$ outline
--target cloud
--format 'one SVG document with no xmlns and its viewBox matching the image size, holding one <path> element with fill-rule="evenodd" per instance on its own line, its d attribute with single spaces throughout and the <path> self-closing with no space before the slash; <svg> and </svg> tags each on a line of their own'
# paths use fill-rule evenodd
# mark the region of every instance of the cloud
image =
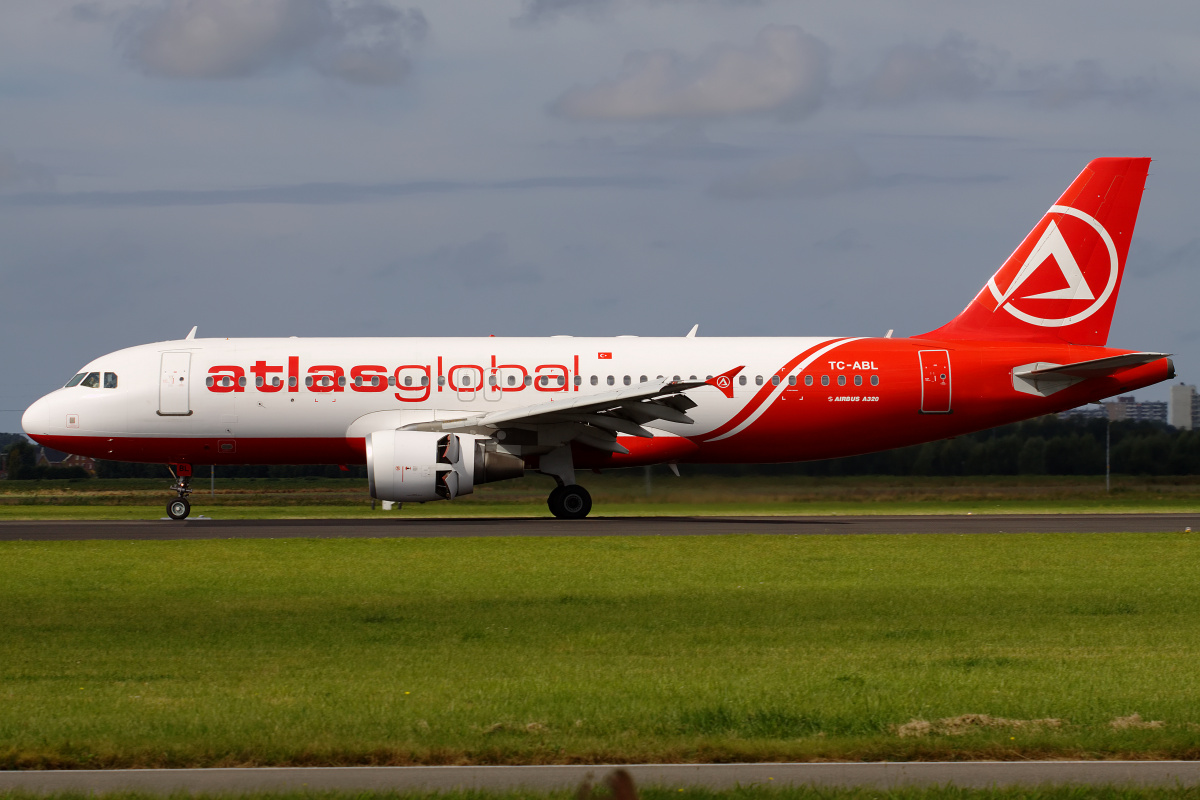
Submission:
<svg viewBox="0 0 1200 800">
<path fill-rule="evenodd" d="M 543 282 L 543 273 L 531 263 L 512 260 L 507 239 L 504 234 L 492 232 L 460 245 L 445 245 L 424 256 L 392 264 L 379 272 L 378 277 L 415 273 L 425 277 L 436 274 L 440 278 L 456 279 L 466 288 L 496 288 L 531 285 Z"/>
<path fill-rule="evenodd" d="M 851 146 L 836 146 L 830 148 L 766 161 L 745 172 L 716 180 L 709 187 L 709 194 L 728 199 L 750 199 L 788 197 L 823 197 L 841 192 L 869 188 L 887 188 L 920 185 L 955 185 L 1002 182 L 1006 176 L 989 173 L 946 176 L 912 173 L 874 174 Z M 838 244 L 831 239 L 828 244 Z"/>
<path fill-rule="evenodd" d="M 1118 80 L 1110 76 L 1097 60 L 1080 60 L 1067 67 L 1049 66 L 1020 71 L 1019 81 L 1032 92 L 1034 106 L 1051 109 L 1060 109 L 1074 106 L 1093 100 L 1103 100 L 1118 104 L 1150 99 L 1158 89 L 1157 83 L 1151 79 L 1139 77 Z"/>
<path fill-rule="evenodd" d="M 970 100 L 994 84 L 1000 60 L 998 53 L 982 49 L 979 45 L 956 34 L 950 34 L 933 48 L 907 44 L 898 46 L 890 50 L 863 89 L 863 99 L 869 103 L 897 104 L 926 99 Z"/>
<path fill-rule="evenodd" d="M 739 199 L 793 196 L 825 196 L 846 190 L 866 186 L 871 180 L 869 169 L 851 147 L 837 147 L 828 150 L 776 159 L 761 164 L 747 172 L 717 180 L 709 188 L 710 193 L 723 198 Z"/>
<path fill-rule="evenodd" d="M 54 179 L 49 169 L 43 166 L 18 159 L 10 153 L 0 151 L 0 191 L 46 191 L 52 189 L 54 185 Z"/>
<path fill-rule="evenodd" d="M 420 9 L 402 10 L 383 0 L 167 0 L 153 7 L 137 9 L 125 16 L 119 28 L 118 43 L 126 59 L 144 73 L 158 77 L 181 79 L 232 79 L 248 77 L 271 68 L 303 63 L 328 76 L 357 84 L 380 85 L 400 83 L 411 70 L 408 49 L 425 36 L 428 26 Z M 88 17 L 87 6 L 81 4 L 76 11 Z"/>
<path fill-rule="evenodd" d="M 762 30 L 748 48 L 724 43 L 712 46 L 698 58 L 689 59 L 669 50 L 630 53 L 618 77 L 589 87 L 574 87 L 552 104 L 552 111 L 570 119 L 641 120 L 719 117 L 744 114 L 773 114 L 786 119 L 797 119 L 812 113 L 819 105 L 828 83 L 828 49 L 822 41 L 793 26 L 770 26 Z"/>
<path fill-rule="evenodd" d="M 656 6 L 681 4 L 700 5 L 752 6 L 762 5 L 767 0 L 524 0 L 522 11 L 512 22 L 519 27 L 532 27 L 556 22 L 565 17 L 574 17 L 595 20 L 605 19 L 611 16 L 618 8 L 639 5 L 651 5 Z"/>
<path fill-rule="evenodd" d="M 386 201 L 407 196 L 458 192 L 557 189 L 621 188 L 625 189 L 660 188 L 667 185 L 666 181 L 650 177 L 567 176 L 563 177 L 541 177 L 485 182 L 469 182 L 440 180 L 362 184 L 358 183 L 312 183 L 244 188 L 201 190 L 152 190 L 68 192 L 29 191 L 0 198 L 0 206 L 49 207 L 139 207 L 204 206 L 242 204 L 329 205 Z"/>
</svg>

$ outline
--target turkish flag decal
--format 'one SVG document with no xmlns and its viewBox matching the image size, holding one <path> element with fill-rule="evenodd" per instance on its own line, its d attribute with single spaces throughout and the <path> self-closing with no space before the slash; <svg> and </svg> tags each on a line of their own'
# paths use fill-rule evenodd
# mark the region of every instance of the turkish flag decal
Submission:
<svg viewBox="0 0 1200 800">
<path fill-rule="evenodd" d="M 612 356 L 611 352 L 599 352 L 597 358 L 603 360 L 607 359 L 611 360 Z"/>
</svg>

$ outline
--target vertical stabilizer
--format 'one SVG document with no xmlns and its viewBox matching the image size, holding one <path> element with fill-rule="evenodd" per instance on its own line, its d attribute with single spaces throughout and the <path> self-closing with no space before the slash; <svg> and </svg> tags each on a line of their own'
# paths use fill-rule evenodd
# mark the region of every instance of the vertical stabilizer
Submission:
<svg viewBox="0 0 1200 800">
<path fill-rule="evenodd" d="M 1092 160 L 967 307 L 958 317 L 940 328 L 916 338 L 944 340 L 1015 340 L 1097 345 L 1106 344 L 1131 239 L 1150 162 L 1150 158 L 1104 158 Z"/>
</svg>

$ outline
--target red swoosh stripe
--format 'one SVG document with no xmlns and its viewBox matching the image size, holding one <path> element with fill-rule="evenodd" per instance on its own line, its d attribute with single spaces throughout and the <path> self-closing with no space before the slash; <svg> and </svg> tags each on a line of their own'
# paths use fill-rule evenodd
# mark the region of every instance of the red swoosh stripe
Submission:
<svg viewBox="0 0 1200 800">
<path fill-rule="evenodd" d="M 771 395 L 775 388 L 771 383 L 767 382 L 745 406 L 727 422 L 705 435 L 705 441 L 721 435 L 734 428 L 757 410 Z M 806 358 L 818 350 L 829 345 L 846 340 L 846 336 L 842 338 L 824 341 L 802 352 L 791 360 L 775 373 L 782 377 L 788 373 Z"/>
</svg>

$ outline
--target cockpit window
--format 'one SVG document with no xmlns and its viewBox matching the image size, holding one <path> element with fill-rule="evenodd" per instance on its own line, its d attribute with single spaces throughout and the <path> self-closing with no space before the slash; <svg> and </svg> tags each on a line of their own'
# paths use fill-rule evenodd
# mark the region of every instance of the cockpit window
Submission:
<svg viewBox="0 0 1200 800">
<path fill-rule="evenodd" d="M 86 388 L 100 388 L 100 372 L 93 372 L 87 374 L 85 378 L 82 381 L 80 385 Z"/>
<path fill-rule="evenodd" d="M 65 388 L 73 387 L 79 384 L 83 380 L 87 373 L 78 373 L 67 383 Z"/>
<path fill-rule="evenodd" d="M 107 389 L 113 389 L 117 388 L 118 382 L 118 378 L 117 374 L 110 372 L 104 372 L 103 386 Z"/>
</svg>

